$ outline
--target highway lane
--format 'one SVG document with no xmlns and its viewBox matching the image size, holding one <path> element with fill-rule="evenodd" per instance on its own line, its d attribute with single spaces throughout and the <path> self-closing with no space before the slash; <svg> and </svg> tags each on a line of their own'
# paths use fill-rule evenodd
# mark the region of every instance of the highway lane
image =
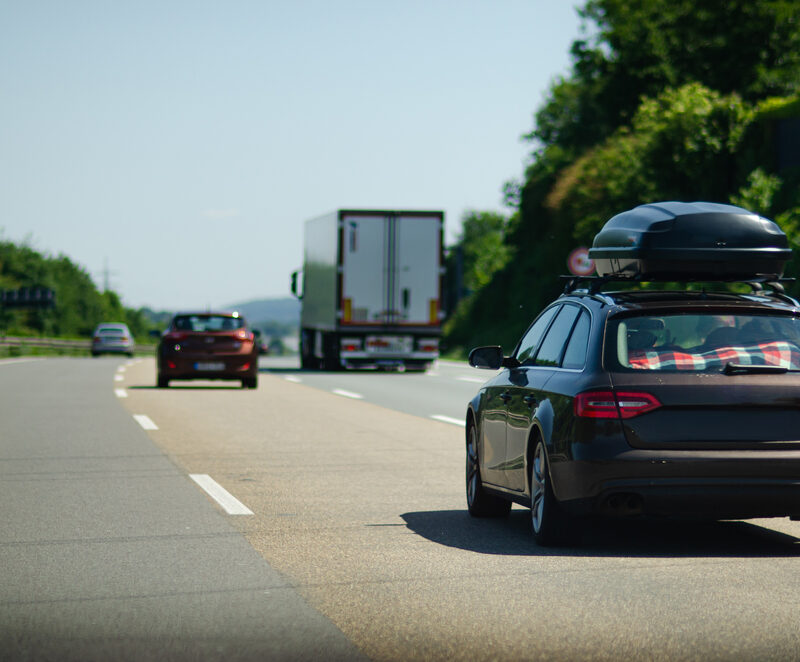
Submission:
<svg viewBox="0 0 800 662">
<path fill-rule="evenodd" d="M 538 549 L 528 533 L 528 510 L 517 508 L 504 521 L 473 520 L 464 511 L 463 427 L 430 419 L 431 411 L 446 411 L 446 400 L 436 401 L 436 395 L 452 388 L 448 381 L 426 391 L 419 411 L 394 390 L 397 384 L 415 384 L 411 401 L 424 384 L 439 381 L 423 376 L 262 372 L 259 388 L 251 392 L 221 382 L 176 383 L 177 388 L 156 389 L 152 359 L 115 371 L 112 362 L 87 363 L 105 371 L 107 397 L 98 392 L 91 399 L 103 399 L 102 436 L 112 440 L 112 449 L 132 434 L 138 448 L 156 449 L 174 473 L 162 483 L 148 482 L 149 500 L 134 506 L 144 522 L 149 508 L 161 503 L 161 491 L 180 483 L 184 501 L 218 527 L 220 519 L 267 562 L 260 569 L 278 571 L 289 589 L 330 620 L 371 660 L 800 660 L 800 524 L 786 520 L 714 523 L 612 523 L 587 527 L 579 548 Z M 187 475 L 209 475 L 253 515 L 231 515 Z M 82 388 L 73 388 L 87 380 L 81 361 L 63 362 L 63 381 L 73 384 L 72 402 L 85 400 Z M 72 459 L 42 440 L 38 454 L 52 460 L 51 472 L 63 472 Z M 115 453 L 119 466 L 114 478 L 127 480 L 123 467 L 143 460 L 136 453 Z M 112 507 L 92 514 L 97 528 L 117 526 Z M 31 416 L 19 403 L 0 410 L 5 418 L 23 421 Z M 393 406 L 414 409 L 413 414 L 369 402 L 386 387 Z M 182 569 L 185 555 L 201 554 L 185 544 L 172 551 L 171 562 Z M 219 574 L 213 563 L 201 564 L 193 578 L 200 583 Z M 147 416 L 153 427 L 130 430 L 133 414 Z M 57 427 L 62 431 L 83 425 L 87 416 L 70 418 Z M 292 383 L 286 377 L 333 379 L 330 383 Z M 117 577 L 139 569 L 136 564 L 117 563 Z M 336 394 L 333 390 L 362 389 L 360 400 Z M 48 567 L 46 553 L 37 557 L 39 571 L 56 572 Z M 62 527 L 82 517 L 66 508 Z M 40 529 L 36 516 L 29 518 L 29 538 Z M 183 612 L 189 620 L 180 624 L 195 633 L 191 611 Z M 46 410 L 58 406 L 58 396 L 40 403 Z M 29 443 L 39 438 L 35 432 L 18 434 Z M 319 644 L 313 631 L 305 641 L 312 648 Z M 77 577 L 69 590 L 81 595 L 82 589 Z M 13 370 L 34 369 L 38 364 L 19 364 Z M 173 618 L 160 631 L 179 626 Z M 7 475 L 20 469 L 4 463 Z M 42 608 L 63 611 L 61 603 Z M 231 623 L 218 624 L 220 636 Z M 140 446 L 145 434 L 153 446 Z M 9 602 L 11 614 L 19 609 L 16 602 Z M 14 490 L 3 492 L 3 504 Z"/>
<path fill-rule="evenodd" d="M 0 361 L 0 502 L 3 510 L 0 531 L 0 660 L 175 660 L 352 659 L 358 652 L 327 619 L 306 604 L 283 575 L 272 569 L 174 463 L 150 440 L 140 424 L 119 403 L 127 363 L 111 358 L 90 360 L 61 359 Z"/>
<path fill-rule="evenodd" d="M 262 373 L 259 389 L 252 392 L 201 382 L 166 391 L 153 389 L 153 364 L 142 363 L 129 370 L 124 379 L 129 397 L 121 401 L 129 411 L 146 412 L 160 427 L 150 437 L 187 473 L 208 473 L 254 513 L 231 520 L 253 547 L 313 605 L 334 622 L 368 657 L 378 660 L 583 660 L 683 660 L 800 659 L 800 525 L 787 520 L 693 524 L 675 522 L 611 523 L 587 527 L 579 548 L 539 549 L 530 539 L 527 510 L 516 507 L 504 521 L 472 520 L 465 511 L 463 479 L 463 428 L 429 419 L 431 411 L 444 411 L 445 401 L 411 415 L 367 401 L 388 384 L 402 384 L 408 375 L 295 373 L 298 377 L 331 381 L 288 383 L 285 373 Z M 364 390 L 362 399 L 343 397 L 332 390 Z M 392 406 L 413 409 L 394 390 Z M 446 389 L 441 385 L 427 391 L 424 404 Z"/>
<path fill-rule="evenodd" d="M 276 374 L 293 383 L 300 383 L 348 397 L 360 399 L 395 410 L 427 418 L 435 418 L 463 426 L 468 401 L 476 394 L 481 385 L 494 375 L 492 371 L 475 369 L 465 363 L 445 360 L 439 361 L 425 373 L 363 370 L 332 372 L 301 370 L 296 358 L 264 357 L 260 360 L 261 370 Z"/>
</svg>

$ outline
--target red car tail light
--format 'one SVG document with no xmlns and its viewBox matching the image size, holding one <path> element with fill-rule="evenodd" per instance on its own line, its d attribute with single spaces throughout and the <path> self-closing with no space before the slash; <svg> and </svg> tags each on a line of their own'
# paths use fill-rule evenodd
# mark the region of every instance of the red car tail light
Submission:
<svg viewBox="0 0 800 662">
<path fill-rule="evenodd" d="M 184 340 L 189 335 L 186 333 L 173 331 L 168 333 L 163 337 L 164 341 L 169 343 L 176 342 L 180 342 Z"/>
<path fill-rule="evenodd" d="M 661 407 L 661 403 L 653 395 L 641 392 L 592 391 L 578 394 L 574 401 L 574 412 L 576 417 L 595 418 L 614 418 L 629 419 Z"/>
</svg>

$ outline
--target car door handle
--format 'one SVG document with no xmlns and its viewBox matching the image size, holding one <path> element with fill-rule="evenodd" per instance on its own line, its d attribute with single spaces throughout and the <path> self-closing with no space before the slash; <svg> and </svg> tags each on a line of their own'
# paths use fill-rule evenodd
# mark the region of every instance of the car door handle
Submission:
<svg viewBox="0 0 800 662">
<path fill-rule="evenodd" d="M 512 399 L 512 395 L 509 391 L 505 391 L 499 395 L 500 399 L 505 403 L 507 403 Z"/>
<path fill-rule="evenodd" d="M 523 398 L 523 400 L 527 405 L 531 407 L 535 407 L 539 403 L 534 395 L 528 395 Z"/>
</svg>

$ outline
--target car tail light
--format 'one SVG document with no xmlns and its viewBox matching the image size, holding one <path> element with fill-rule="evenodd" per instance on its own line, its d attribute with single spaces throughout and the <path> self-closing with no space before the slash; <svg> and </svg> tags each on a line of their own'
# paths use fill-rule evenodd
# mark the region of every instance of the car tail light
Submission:
<svg viewBox="0 0 800 662">
<path fill-rule="evenodd" d="M 651 394 L 639 392 L 592 391 L 578 394 L 574 400 L 574 412 L 577 417 L 594 418 L 614 418 L 629 419 L 661 407 L 661 403 Z"/>
<path fill-rule="evenodd" d="M 163 339 L 167 342 L 180 342 L 186 338 L 187 338 L 189 334 L 182 332 L 177 332 L 173 331 L 164 335 Z"/>
</svg>

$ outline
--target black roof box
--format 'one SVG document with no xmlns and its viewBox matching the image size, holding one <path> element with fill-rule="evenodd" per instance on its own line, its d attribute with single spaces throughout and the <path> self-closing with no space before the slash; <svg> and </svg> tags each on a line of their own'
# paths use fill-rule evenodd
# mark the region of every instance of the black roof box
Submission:
<svg viewBox="0 0 800 662">
<path fill-rule="evenodd" d="M 792 257 L 787 237 L 775 223 L 752 212 L 736 206 L 705 202 L 658 202 L 640 206 L 612 217 L 595 237 L 589 256 L 594 260 L 599 276 L 615 276 L 645 280 L 717 280 L 777 280 L 782 276 L 785 264 Z"/>
</svg>

